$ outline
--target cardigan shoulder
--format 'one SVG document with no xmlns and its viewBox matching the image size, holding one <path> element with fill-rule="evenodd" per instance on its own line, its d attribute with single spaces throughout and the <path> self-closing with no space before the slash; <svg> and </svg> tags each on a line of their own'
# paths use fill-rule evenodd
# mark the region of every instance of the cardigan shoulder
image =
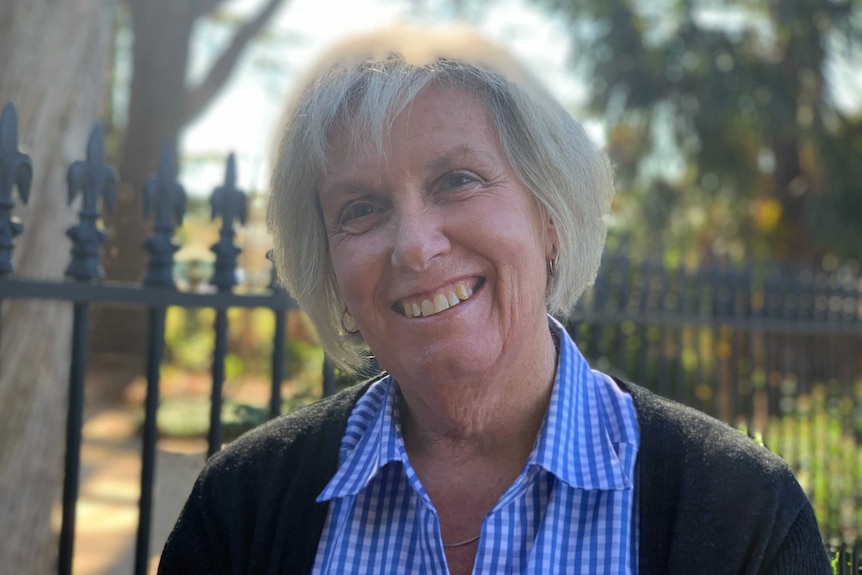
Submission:
<svg viewBox="0 0 862 575">
<path fill-rule="evenodd" d="M 367 390 L 367 385 L 359 384 L 272 420 L 245 433 L 211 457 L 198 478 L 196 486 L 208 496 L 217 494 L 225 488 L 242 486 L 254 496 L 253 500 L 265 505 L 271 503 L 261 496 L 298 482 L 312 488 L 335 473 L 337 465 L 338 450 L 350 414 L 356 401 Z M 325 481 L 315 495 L 325 486 Z M 254 490 L 246 489 L 253 485 Z"/>
<path fill-rule="evenodd" d="M 657 395 L 637 385 L 616 380 L 621 388 L 633 397 L 641 430 L 647 432 L 647 447 L 660 449 L 660 451 L 682 456 L 676 463 L 683 465 L 687 462 L 696 462 L 708 457 L 711 465 L 725 465 L 752 473 L 759 477 L 769 481 L 780 481 L 793 474 L 784 460 L 740 431 L 704 413 L 669 399 Z"/>
<path fill-rule="evenodd" d="M 339 446 L 350 414 L 357 400 L 367 389 L 370 383 L 353 386 L 335 395 L 275 419 L 244 434 L 210 459 L 198 478 L 163 551 L 159 569 L 160 575 L 189 574 L 289 573 L 293 574 L 310 573 L 328 506 L 315 500 L 337 468 Z"/>
<path fill-rule="evenodd" d="M 791 547 L 799 554 L 798 561 L 820 568 L 806 573 L 828 573 L 828 561 L 808 500 L 787 464 L 779 457 L 741 432 L 705 414 L 654 394 L 634 384 L 616 380 L 623 391 L 631 394 L 636 408 L 641 437 L 638 465 L 642 573 L 768 573 L 774 564 L 789 565 L 787 551 Z M 794 538 L 794 546 L 787 545 L 788 538 Z M 805 526 L 804 535 L 799 532 L 800 524 Z"/>
</svg>

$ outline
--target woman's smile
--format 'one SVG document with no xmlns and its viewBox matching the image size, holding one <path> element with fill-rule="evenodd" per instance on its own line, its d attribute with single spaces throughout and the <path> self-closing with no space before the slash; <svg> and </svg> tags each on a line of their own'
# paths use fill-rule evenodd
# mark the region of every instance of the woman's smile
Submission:
<svg viewBox="0 0 862 575">
<path fill-rule="evenodd" d="M 392 306 L 395 311 L 409 318 L 419 318 L 432 316 L 459 305 L 469 299 L 484 284 L 484 277 L 471 280 L 460 280 L 449 285 L 431 292 L 406 298 Z"/>
</svg>

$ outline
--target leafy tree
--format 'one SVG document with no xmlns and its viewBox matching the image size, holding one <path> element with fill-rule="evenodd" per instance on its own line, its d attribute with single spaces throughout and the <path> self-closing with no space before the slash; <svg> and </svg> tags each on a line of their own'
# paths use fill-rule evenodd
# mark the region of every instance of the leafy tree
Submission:
<svg viewBox="0 0 862 575">
<path fill-rule="evenodd" d="M 862 31 L 862 4 L 857 0 L 738 0 L 718 2 L 682 0 L 642 3 L 631 0 L 542 1 L 570 24 L 577 51 L 574 65 L 588 80 L 590 110 L 606 123 L 608 149 L 617 169 L 621 194 L 619 208 L 626 227 L 641 235 L 709 252 L 766 253 L 788 260 L 812 259 L 826 253 L 862 257 L 862 119 L 857 98 L 854 109 L 839 98 L 847 64 L 858 61 Z"/>
</svg>

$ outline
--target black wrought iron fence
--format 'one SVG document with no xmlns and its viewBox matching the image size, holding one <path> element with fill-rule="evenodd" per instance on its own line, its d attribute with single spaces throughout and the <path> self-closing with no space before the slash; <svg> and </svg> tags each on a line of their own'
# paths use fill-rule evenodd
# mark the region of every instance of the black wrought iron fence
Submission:
<svg viewBox="0 0 862 575">
<path fill-rule="evenodd" d="M 593 364 L 715 415 L 762 440 L 790 462 L 813 501 L 827 541 L 835 550 L 835 572 L 861 574 L 857 539 L 862 517 L 857 486 L 862 473 L 862 316 L 858 271 L 848 269 L 816 271 L 800 269 L 783 274 L 767 266 L 684 268 L 649 261 L 635 262 L 622 251 L 607 254 L 594 288 L 585 295 L 567 326 Z M 217 258 L 211 281 L 216 293 L 193 293 L 176 290 L 173 277 L 174 231 L 185 211 L 185 194 L 178 182 L 174 150 L 164 152 L 158 175 L 146 183 L 145 214 L 154 218 L 153 237 L 145 244 L 150 257 L 145 279 L 141 286 L 100 281 L 99 254 L 104 234 L 98 226 L 99 210 L 112 206 L 115 181 L 113 171 L 104 164 L 102 133 L 94 129 L 84 162 L 76 162 L 70 170 L 70 199 L 81 196 L 80 223 L 68 231 L 73 245 L 65 282 L 39 281 L 15 277 L 11 257 L 15 237 L 24 230 L 12 217 L 14 187 L 23 203 L 27 201 L 32 168 L 29 159 L 18 151 L 14 110 L 8 105 L 0 123 L 0 299 L 49 299 L 69 302 L 74 310 L 66 439 L 65 479 L 58 573 L 71 574 L 80 459 L 89 313 L 92 304 L 144 307 L 149 315 L 139 512 L 134 571 L 139 575 L 147 571 L 156 441 L 156 418 L 167 309 L 172 306 L 215 309 L 208 454 L 216 452 L 222 444 L 220 418 L 230 308 L 270 308 L 275 318 L 271 364 L 270 417 L 280 413 L 286 312 L 297 305 L 273 280 L 265 294 L 235 294 L 237 247 L 234 243 L 234 221 L 245 219 L 245 196 L 237 187 L 234 161 L 228 158 L 225 181 L 212 195 L 213 212 L 221 219 L 220 240 L 212 248 Z M 324 360 L 323 395 L 335 392 L 335 380 L 331 364 Z"/>
<path fill-rule="evenodd" d="M 862 278 L 857 267 L 849 265 L 832 269 L 783 268 L 773 263 L 715 264 L 690 268 L 647 259 L 635 262 L 624 250 L 607 253 L 594 287 L 581 299 L 567 327 L 593 365 L 627 377 L 655 391 L 713 415 L 760 440 L 790 464 L 812 501 L 825 539 L 835 547 L 857 543 L 862 525 L 862 330 Z"/>
<path fill-rule="evenodd" d="M 85 381 L 87 370 L 90 309 L 93 304 L 142 307 L 148 310 L 145 415 L 143 419 L 139 511 L 134 570 L 139 575 L 147 573 L 157 434 L 156 425 L 160 374 L 164 345 L 166 309 L 173 306 L 188 308 L 208 308 L 215 309 L 208 456 L 222 448 L 221 410 L 228 334 L 228 308 L 269 308 L 275 317 L 271 364 L 270 418 L 281 412 L 281 385 L 284 368 L 285 312 L 296 308 L 295 302 L 279 287 L 273 276 L 266 294 L 233 293 L 240 248 L 234 244 L 234 221 L 245 222 L 246 197 L 236 186 L 234 157 L 228 157 L 224 184 L 216 189 L 211 198 L 214 217 L 221 219 L 220 239 L 212 248 L 216 258 L 214 273 L 209 283 L 215 287 L 215 293 L 193 293 L 177 291 L 173 278 L 174 254 L 179 248 L 172 241 L 176 225 L 182 223 L 186 204 L 185 192 L 177 181 L 175 151 L 167 148 L 162 156 L 158 175 L 146 182 L 144 215 L 154 219 L 153 235 L 144 245 L 150 256 L 145 279 L 141 285 L 101 282 L 100 247 L 106 236 L 97 224 L 102 210 L 111 210 L 115 191 L 115 173 L 104 164 L 103 133 L 95 127 L 88 142 L 86 161 L 74 162 L 69 171 L 69 200 L 81 198 L 80 223 L 67 231 L 72 243 L 71 261 L 66 270 L 67 281 L 41 281 L 15 277 L 11 258 L 15 237 L 25 230 L 12 216 L 14 187 L 23 203 L 28 200 L 32 169 L 29 158 L 17 150 L 17 129 L 14 109 L 7 105 L 0 120 L 0 294 L 0 301 L 13 299 L 60 300 L 73 305 L 72 354 L 69 377 L 69 396 L 65 438 L 66 444 L 58 572 L 65 575 L 72 572 L 80 467 Z M 324 360 L 323 394 L 333 394 L 335 383 L 333 367 Z M 4 332 L 0 316 L 0 336 L 13 336 Z"/>
</svg>

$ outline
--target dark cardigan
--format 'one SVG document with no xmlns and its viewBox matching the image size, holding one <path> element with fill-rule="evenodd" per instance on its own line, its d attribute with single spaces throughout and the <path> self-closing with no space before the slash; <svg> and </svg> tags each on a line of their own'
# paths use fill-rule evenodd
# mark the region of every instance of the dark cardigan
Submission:
<svg viewBox="0 0 862 575">
<path fill-rule="evenodd" d="M 832 573 L 810 504 L 784 461 L 741 433 L 701 413 L 659 397 L 635 385 L 616 380 L 622 389 L 633 396 L 642 439 L 638 456 L 639 568 L 640 575 L 794 574 L 815 575 Z M 314 501 L 336 471 L 340 443 L 350 411 L 368 385 L 361 385 L 277 419 L 242 436 L 211 459 L 197 481 L 162 554 L 159 574 L 310 574 L 328 506 Z"/>
</svg>

